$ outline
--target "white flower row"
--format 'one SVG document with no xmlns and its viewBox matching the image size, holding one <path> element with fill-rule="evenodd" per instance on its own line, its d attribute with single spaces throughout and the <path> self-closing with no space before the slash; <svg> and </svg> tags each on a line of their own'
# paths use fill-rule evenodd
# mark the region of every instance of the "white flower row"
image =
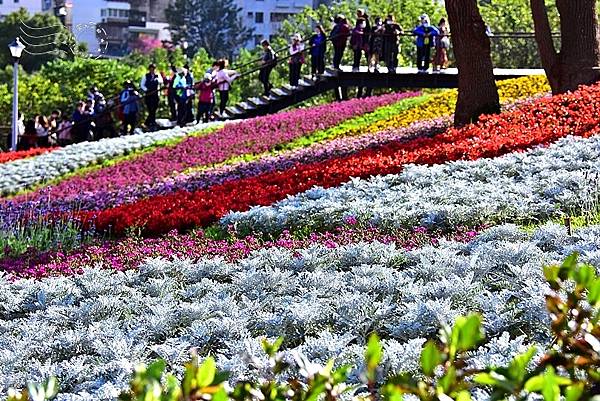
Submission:
<svg viewBox="0 0 600 401">
<path fill-rule="evenodd" d="M 171 366 L 181 366 L 189 357 L 190 348 L 195 347 L 201 355 L 216 354 L 220 367 L 231 371 L 235 379 L 254 377 L 256 372 L 247 363 L 249 356 L 263 362 L 258 338 L 284 336 L 288 344 L 295 344 L 284 352 L 298 351 L 317 363 L 332 357 L 360 368 L 366 335 L 375 330 L 385 339 L 385 369 L 390 370 L 414 370 L 425 337 L 435 336 L 441 324 L 451 322 L 457 315 L 475 311 L 483 312 L 487 334 L 495 339 L 476 357 L 478 365 L 491 360 L 499 363 L 531 343 L 546 343 L 548 322 L 543 295 L 546 289 L 541 270 L 542 263 L 557 261 L 577 249 L 586 259 L 600 268 L 600 226 L 580 230 L 570 237 L 562 226 L 546 226 L 529 235 L 512 226 L 501 226 L 487 230 L 469 244 L 447 242 L 407 252 L 382 243 L 359 243 L 332 249 L 319 245 L 297 252 L 281 248 L 258 251 L 236 263 L 215 259 L 197 262 L 149 260 L 138 271 L 114 272 L 109 269 L 91 269 L 79 276 L 11 282 L 0 277 L 0 398 L 5 397 L 8 386 L 22 386 L 28 381 L 40 381 L 52 374 L 59 377 L 63 393 L 59 400 L 113 399 L 126 386 L 135 365 L 163 356 Z"/>
<path fill-rule="evenodd" d="M 93 142 L 85 142 L 71 145 L 43 154 L 33 157 L 1 164 L 2 173 L 0 177 L 0 195 L 12 194 L 45 181 L 57 178 L 75 170 L 138 150 L 149 147 L 163 141 L 184 137 L 193 132 L 216 125 L 223 124 L 218 122 L 213 122 L 183 128 L 177 127 L 170 129 L 114 138 L 108 138 Z"/>
<path fill-rule="evenodd" d="M 385 228 L 401 226 L 454 227 L 461 225 L 473 226 L 488 222 L 511 222 L 528 221 L 533 218 L 547 218 L 572 209 L 577 209 L 597 196 L 597 175 L 600 171 L 600 138 L 583 139 L 569 136 L 548 147 L 539 147 L 525 153 L 516 153 L 493 159 L 482 159 L 475 161 L 460 161 L 431 166 L 408 165 L 399 175 L 378 176 L 367 179 L 353 179 L 339 187 L 328 189 L 317 187 L 269 206 L 254 208 L 246 212 L 231 212 L 220 221 L 224 226 L 233 225 L 242 230 L 276 233 L 282 230 L 303 227 L 330 228 L 340 225 L 346 216 L 354 216 Z"/>
</svg>

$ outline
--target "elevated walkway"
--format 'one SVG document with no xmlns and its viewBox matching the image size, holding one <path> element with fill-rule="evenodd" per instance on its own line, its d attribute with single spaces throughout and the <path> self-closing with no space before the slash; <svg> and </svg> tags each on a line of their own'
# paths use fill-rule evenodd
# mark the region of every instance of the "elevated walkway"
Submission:
<svg viewBox="0 0 600 401">
<path fill-rule="evenodd" d="M 224 119 L 243 119 L 263 115 L 272 114 L 330 90 L 343 87 L 384 88 L 398 89 L 435 88 L 458 88 L 458 71 L 453 68 L 440 73 L 419 74 L 416 68 L 398 68 L 395 73 L 389 73 L 386 68 L 380 68 L 378 73 L 368 71 L 367 67 L 360 67 L 357 71 L 347 66 L 343 66 L 340 70 L 328 69 L 316 79 L 305 77 L 300 80 L 299 86 L 295 88 L 288 85 L 273 89 L 268 96 L 253 97 L 234 106 L 228 107 Z M 544 69 L 494 69 L 495 80 L 503 80 L 533 75 L 545 75 Z"/>
</svg>

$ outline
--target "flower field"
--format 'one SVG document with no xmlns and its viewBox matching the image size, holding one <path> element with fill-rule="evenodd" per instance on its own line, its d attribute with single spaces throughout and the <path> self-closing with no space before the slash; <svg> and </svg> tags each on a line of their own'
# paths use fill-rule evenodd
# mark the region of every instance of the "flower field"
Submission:
<svg viewBox="0 0 600 401">
<path fill-rule="evenodd" d="M 422 345 L 461 314 L 480 312 L 489 342 L 469 357 L 471 365 L 504 364 L 533 344 L 545 349 L 552 341 L 544 295 L 549 288 L 541 266 L 559 261 L 576 251 L 582 260 L 600 268 L 600 84 L 582 87 L 576 92 L 550 97 L 544 78 L 532 77 L 499 83 L 503 112 L 460 129 L 450 128 L 456 91 L 430 93 L 406 92 L 301 109 L 234 123 L 180 129 L 109 140 L 1 159 L 5 172 L 0 179 L 0 246 L 5 251 L 0 263 L 0 398 L 6 397 L 7 389 L 55 376 L 60 382 L 59 400 L 114 400 L 127 385 L 135 366 L 161 357 L 179 375 L 193 348 L 202 357 L 213 355 L 219 367 L 231 371 L 231 381 L 250 379 L 270 363 L 260 348 L 260 339 L 284 336 L 283 356 L 289 360 L 299 353 L 318 363 L 350 364 L 350 380 L 359 381 L 367 337 L 377 331 L 384 347 L 383 373 L 402 371 L 416 372 Z"/>
</svg>

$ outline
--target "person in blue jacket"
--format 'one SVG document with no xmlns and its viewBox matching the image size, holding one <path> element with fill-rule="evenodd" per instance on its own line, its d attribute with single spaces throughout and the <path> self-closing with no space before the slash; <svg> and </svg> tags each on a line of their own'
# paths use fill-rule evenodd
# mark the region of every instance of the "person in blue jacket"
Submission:
<svg viewBox="0 0 600 401">
<path fill-rule="evenodd" d="M 325 58 L 327 41 L 327 37 L 325 33 L 324 28 L 320 25 L 315 26 L 315 33 L 310 39 L 309 43 L 311 56 L 311 73 L 314 79 L 319 74 L 323 74 L 325 70 Z"/>
<path fill-rule="evenodd" d="M 416 36 L 417 56 L 417 66 L 419 73 L 427 73 L 429 69 L 431 54 L 431 49 L 434 43 L 434 39 L 440 33 L 436 27 L 430 25 L 430 20 L 427 14 L 423 14 L 420 18 L 421 23 L 413 30 L 413 34 Z"/>
</svg>

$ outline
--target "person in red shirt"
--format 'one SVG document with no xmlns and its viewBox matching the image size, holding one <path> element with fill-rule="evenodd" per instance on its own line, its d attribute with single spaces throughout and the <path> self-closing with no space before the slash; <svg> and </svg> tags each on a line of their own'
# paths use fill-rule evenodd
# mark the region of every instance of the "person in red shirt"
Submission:
<svg viewBox="0 0 600 401">
<path fill-rule="evenodd" d="M 196 90 L 198 93 L 198 109 L 196 118 L 196 122 L 200 123 L 201 118 L 204 123 L 206 123 L 209 121 L 212 108 L 214 103 L 213 94 L 213 90 L 216 86 L 212 75 L 207 73 L 204 78 L 201 82 L 196 84 Z"/>
</svg>

